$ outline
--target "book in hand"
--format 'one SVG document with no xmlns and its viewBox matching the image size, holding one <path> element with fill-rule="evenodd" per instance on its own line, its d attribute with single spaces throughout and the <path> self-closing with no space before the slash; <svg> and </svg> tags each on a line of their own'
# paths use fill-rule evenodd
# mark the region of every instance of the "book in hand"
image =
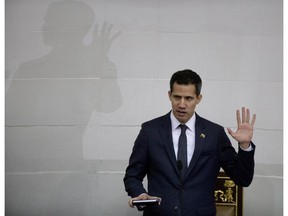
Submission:
<svg viewBox="0 0 288 216">
<path fill-rule="evenodd" d="M 133 200 L 132 203 L 133 205 L 138 206 L 146 206 L 155 205 L 159 205 L 160 203 L 160 199 L 149 199 L 145 200 Z"/>
</svg>

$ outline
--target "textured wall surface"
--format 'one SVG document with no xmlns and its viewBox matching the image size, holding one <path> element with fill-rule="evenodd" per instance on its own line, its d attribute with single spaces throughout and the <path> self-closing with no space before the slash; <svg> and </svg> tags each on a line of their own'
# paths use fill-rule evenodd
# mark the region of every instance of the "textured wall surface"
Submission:
<svg viewBox="0 0 288 216">
<path fill-rule="evenodd" d="M 282 54 L 283 40 L 283 0 L 144 0 L 66 0 L 62 1 L 46 0 L 6 0 L 5 30 L 6 82 L 5 173 L 6 215 L 22 215 L 116 216 L 142 215 L 135 209 L 130 209 L 127 204 L 128 199 L 122 181 L 134 141 L 143 122 L 168 112 L 170 105 L 167 94 L 170 76 L 176 71 L 189 68 L 200 74 L 203 80 L 203 100 L 196 110 L 200 115 L 227 127 L 236 128 L 235 110 L 243 106 L 249 107 L 257 116 L 253 141 L 257 144 L 255 177 L 252 185 L 244 190 L 244 216 L 278 216 L 283 214 L 283 77 L 283 58 Z"/>
</svg>

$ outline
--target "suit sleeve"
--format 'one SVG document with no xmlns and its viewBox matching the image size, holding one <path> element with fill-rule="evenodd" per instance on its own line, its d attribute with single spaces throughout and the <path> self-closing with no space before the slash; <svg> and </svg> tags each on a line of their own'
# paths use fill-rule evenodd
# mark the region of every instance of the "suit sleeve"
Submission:
<svg viewBox="0 0 288 216">
<path fill-rule="evenodd" d="M 256 147 L 251 141 L 251 143 L 253 150 L 248 152 L 247 151 L 243 151 L 239 146 L 238 148 L 238 152 L 237 154 L 223 128 L 220 133 L 219 137 L 220 149 L 219 147 L 220 159 L 220 164 L 221 166 L 224 170 L 227 175 L 238 185 L 245 187 L 249 186 L 253 180 L 255 163 L 254 160 L 254 155 Z"/>
<path fill-rule="evenodd" d="M 148 161 L 147 154 L 147 138 L 143 125 L 138 136 L 136 140 L 135 141 L 129 161 L 129 164 L 126 170 L 126 172 L 123 180 L 124 182 L 125 189 L 129 196 L 134 197 L 136 197 L 143 193 L 147 193 L 143 185 L 143 180 L 146 175 L 147 165 L 147 159 Z"/>
</svg>

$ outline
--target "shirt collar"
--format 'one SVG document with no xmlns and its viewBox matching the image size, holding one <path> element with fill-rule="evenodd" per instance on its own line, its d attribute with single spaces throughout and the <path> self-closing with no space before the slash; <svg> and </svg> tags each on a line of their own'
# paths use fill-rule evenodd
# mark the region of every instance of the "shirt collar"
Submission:
<svg viewBox="0 0 288 216">
<path fill-rule="evenodd" d="M 172 111 L 171 111 L 170 115 L 172 130 L 173 132 L 176 128 L 177 130 L 177 128 L 181 123 L 177 120 Z M 189 120 L 189 121 L 184 124 L 189 128 L 189 130 L 193 131 L 194 127 L 195 129 L 196 116 L 195 111 L 193 115 Z"/>
</svg>

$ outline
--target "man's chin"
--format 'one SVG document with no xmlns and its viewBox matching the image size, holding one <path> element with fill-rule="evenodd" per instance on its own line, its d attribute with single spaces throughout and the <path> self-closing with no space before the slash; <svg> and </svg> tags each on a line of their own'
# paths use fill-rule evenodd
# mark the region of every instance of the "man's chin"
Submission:
<svg viewBox="0 0 288 216">
<path fill-rule="evenodd" d="M 188 121 L 187 116 L 188 115 L 177 115 L 177 119 L 179 122 L 184 124 L 185 123 Z"/>
</svg>

